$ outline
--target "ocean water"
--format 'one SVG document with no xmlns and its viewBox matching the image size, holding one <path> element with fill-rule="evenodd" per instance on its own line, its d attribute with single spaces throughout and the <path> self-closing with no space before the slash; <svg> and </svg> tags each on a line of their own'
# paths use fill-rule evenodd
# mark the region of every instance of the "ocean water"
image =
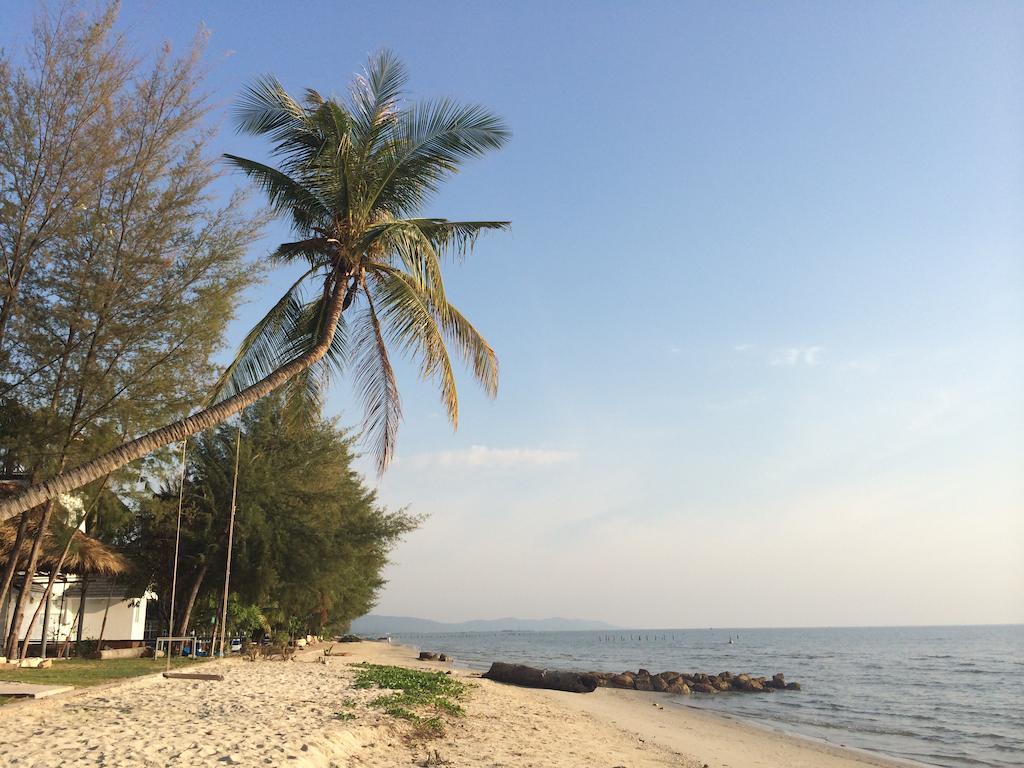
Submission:
<svg viewBox="0 0 1024 768">
<path fill-rule="evenodd" d="M 621 672 L 627 670 L 749 673 L 768 676 L 783 671 L 787 680 L 800 682 L 803 690 L 762 694 L 727 694 L 660 697 L 662 701 L 709 709 L 788 732 L 936 766 L 1024 767 L 1024 625 L 1008 626 L 785 629 L 653 629 L 582 632 L 514 632 L 393 635 L 395 640 L 426 650 L 450 653 L 465 667 L 484 669 L 496 660 L 565 669 Z"/>
</svg>

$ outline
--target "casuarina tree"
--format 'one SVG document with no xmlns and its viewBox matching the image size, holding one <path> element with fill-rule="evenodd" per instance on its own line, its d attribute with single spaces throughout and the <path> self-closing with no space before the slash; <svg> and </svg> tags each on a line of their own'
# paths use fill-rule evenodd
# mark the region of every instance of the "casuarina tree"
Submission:
<svg viewBox="0 0 1024 768">
<path fill-rule="evenodd" d="M 225 158 L 264 190 L 274 211 L 289 219 L 297 239 L 280 245 L 272 255 L 273 262 L 303 265 L 303 273 L 244 340 L 206 407 L 54 476 L 0 502 L 0 520 L 103 477 L 126 464 L 223 421 L 287 384 L 289 396 L 301 400 L 302 393 L 319 389 L 333 370 L 351 374 L 364 403 L 363 430 L 383 471 L 392 457 L 402 409 L 389 352 L 396 349 L 415 358 L 423 376 L 437 382 L 450 420 L 457 426 L 458 404 L 451 352 L 463 359 L 489 395 L 497 393 L 498 367 L 493 349 L 467 319 L 447 300 L 441 266 L 445 255 L 465 256 L 483 231 L 508 227 L 503 221 L 454 221 L 416 216 L 434 192 L 468 160 L 502 147 L 510 135 L 503 122 L 483 107 L 462 105 L 448 99 L 407 104 L 403 98 L 407 72 L 389 51 L 372 58 L 364 76 L 355 79 L 349 99 L 329 98 L 309 89 L 297 100 L 273 77 L 262 78 L 246 90 L 236 110 L 241 132 L 268 138 L 275 165 L 229 155 Z"/>
</svg>

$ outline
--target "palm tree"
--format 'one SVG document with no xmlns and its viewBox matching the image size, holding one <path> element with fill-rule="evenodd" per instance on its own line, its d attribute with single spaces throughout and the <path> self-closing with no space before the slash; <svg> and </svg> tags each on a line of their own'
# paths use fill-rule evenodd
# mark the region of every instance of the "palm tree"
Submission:
<svg viewBox="0 0 1024 768">
<path fill-rule="evenodd" d="M 389 51 L 373 57 L 364 76 L 355 78 L 348 102 L 309 90 L 297 101 L 272 76 L 258 80 L 244 92 L 237 109 L 239 131 L 269 138 L 277 167 L 227 154 L 225 158 L 264 190 L 275 213 L 289 216 L 297 241 L 281 244 L 272 255 L 274 263 L 303 265 L 304 272 L 244 340 L 206 407 L 0 502 L 1 520 L 78 488 L 152 452 L 224 421 L 285 384 L 290 397 L 318 392 L 333 370 L 351 374 L 364 403 L 364 430 L 382 472 L 392 457 L 401 413 L 399 395 L 388 349 L 390 345 L 418 361 L 422 377 L 435 380 L 453 427 L 458 425 L 458 402 L 449 348 L 462 357 L 489 396 L 496 394 L 498 369 L 494 352 L 477 330 L 446 299 L 441 268 L 445 255 L 466 256 L 482 231 L 508 228 L 508 221 L 459 221 L 413 217 L 446 178 L 458 171 L 462 162 L 503 146 L 510 134 L 501 120 L 480 106 L 464 106 L 447 99 L 404 105 L 402 98 L 407 77 L 404 67 Z"/>
</svg>

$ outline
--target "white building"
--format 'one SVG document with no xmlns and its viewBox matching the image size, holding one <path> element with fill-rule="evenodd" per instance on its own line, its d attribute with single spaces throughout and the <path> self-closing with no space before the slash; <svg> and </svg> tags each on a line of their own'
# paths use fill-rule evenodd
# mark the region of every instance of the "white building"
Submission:
<svg viewBox="0 0 1024 768">
<path fill-rule="evenodd" d="M 78 498 L 62 495 L 59 508 L 65 513 L 60 520 L 55 513 L 50 523 L 37 566 L 37 572 L 30 585 L 28 599 L 20 629 L 19 644 L 23 642 L 31 626 L 30 655 L 56 655 L 66 640 L 102 640 L 102 648 L 124 648 L 142 645 L 145 635 L 147 605 L 157 597 L 151 591 L 139 596 L 118 584 L 116 575 L 130 570 L 130 562 L 109 547 L 85 534 L 82 504 Z M 6 604 L 0 606 L 0 636 L 5 636 L 11 625 L 26 575 L 22 571 L 16 573 Z M 8 558 L 17 536 L 18 520 L 10 519 L 0 523 L 0 566 Z M 28 548 L 38 532 L 41 518 L 29 520 L 18 566 L 24 566 Z M 47 604 L 40 608 L 53 568 L 61 568 Z M 48 646 L 46 654 L 40 654 L 44 637 Z"/>
<path fill-rule="evenodd" d="M 40 655 L 40 642 L 44 636 L 48 642 L 47 656 L 55 656 L 66 639 L 98 640 L 102 635 L 104 647 L 121 648 L 140 646 L 144 639 L 148 603 L 156 597 L 150 592 L 140 597 L 131 595 L 107 578 L 91 577 L 86 586 L 85 607 L 79 619 L 83 581 L 80 576 L 69 574 L 56 580 L 49 602 L 49 609 L 43 607 L 32 631 L 29 655 Z M 45 593 L 48 575 L 41 575 L 33 580 L 18 642 L 24 642 L 29 624 Z M 4 627 L 10 627 L 20 590 L 14 588 L 6 605 L 0 611 Z"/>
</svg>

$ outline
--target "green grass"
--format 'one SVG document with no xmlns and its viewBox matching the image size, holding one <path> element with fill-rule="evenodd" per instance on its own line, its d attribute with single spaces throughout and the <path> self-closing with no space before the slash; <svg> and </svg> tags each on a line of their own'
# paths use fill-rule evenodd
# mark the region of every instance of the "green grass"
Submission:
<svg viewBox="0 0 1024 768">
<path fill-rule="evenodd" d="M 0 671 L 0 681 L 85 687 L 164 671 L 166 667 L 166 659 L 119 659 L 97 660 L 75 658 L 66 660 L 54 660 L 52 666 L 46 669 L 20 669 Z M 173 658 L 172 668 L 186 667 L 206 661 L 183 658 Z"/>
<path fill-rule="evenodd" d="M 387 715 L 412 722 L 416 727 L 417 732 L 424 736 L 439 736 L 444 734 L 444 720 L 438 715 L 445 714 L 454 717 L 465 716 L 465 711 L 457 700 L 464 698 L 468 689 L 467 685 L 445 673 L 421 671 L 392 666 L 365 664 L 358 664 L 354 687 L 360 689 L 378 688 L 394 691 L 371 700 L 370 705 L 382 709 Z M 424 709 L 429 714 L 420 714 Z"/>
</svg>

